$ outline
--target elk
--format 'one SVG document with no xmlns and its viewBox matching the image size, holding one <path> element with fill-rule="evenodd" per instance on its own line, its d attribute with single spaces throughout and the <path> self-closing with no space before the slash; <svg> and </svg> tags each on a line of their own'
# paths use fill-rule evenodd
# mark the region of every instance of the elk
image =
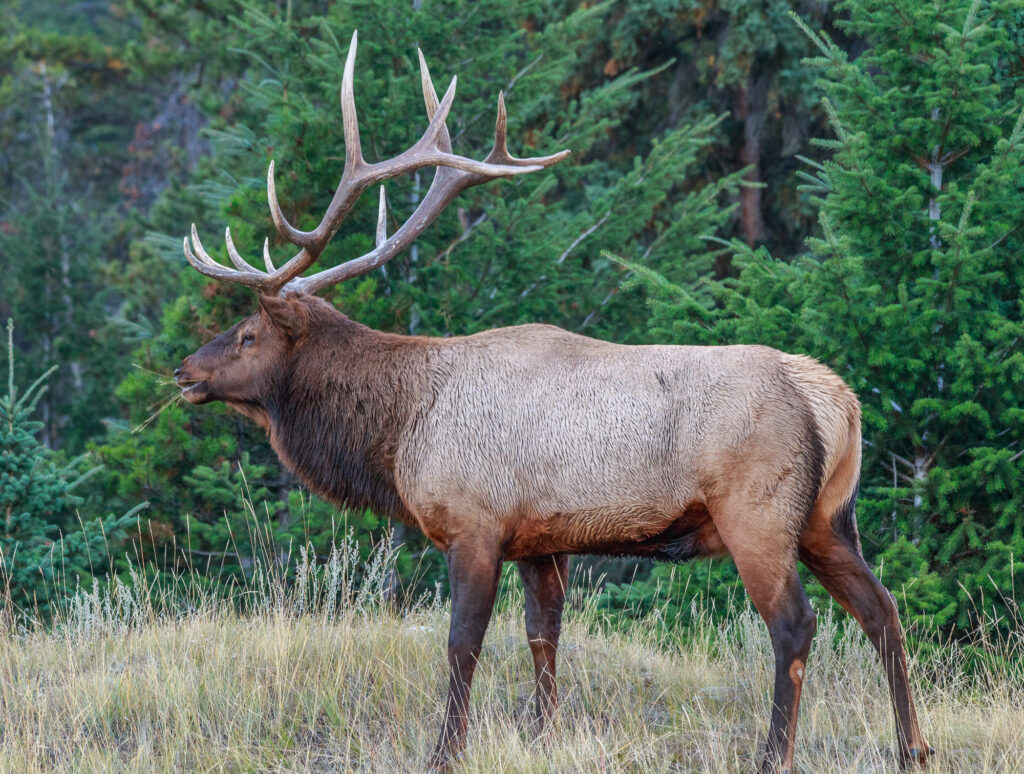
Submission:
<svg viewBox="0 0 1024 774">
<path fill-rule="evenodd" d="M 769 629 L 775 657 L 774 701 L 761 771 L 791 771 L 800 693 L 816 618 L 796 573 L 799 559 L 861 624 L 883 661 L 894 708 L 900 760 L 906 766 L 924 762 L 931 750 L 918 727 L 896 606 L 862 557 L 854 510 L 862 458 L 859 400 L 835 373 L 811 358 L 760 346 L 621 346 L 536 323 L 450 338 L 405 336 L 368 329 L 314 295 L 318 290 L 380 267 L 411 243 L 462 190 L 498 178 L 540 171 L 569 153 L 518 160 L 507 153 L 504 98 L 499 93 L 494 146 L 483 162 L 454 155 L 445 122 L 455 94 L 455 78 L 439 102 L 421 53 L 421 80 L 429 125 L 418 142 L 393 159 L 370 164 L 362 156 L 353 92 L 357 35 L 353 34 L 340 89 L 346 157 L 341 181 L 318 227 L 303 233 L 286 221 L 275 192 L 273 161 L 267 179 L 269 208 L 278 233 L 299 252 L 277 269 L 264 242 L 265 272 L 243 258 L 225 230 L 226 252 L 234 268 L 218 263 L 204 250 L 194 225 L 183 249 L 190 264 L 209 278 L 246 285 L 258 293 L 258 311 L 188 356 L 174 374 L 185 398 L 196 405 L 221 400 L 263 427 L 277 456 L 313 491 L 339 506 L 366 507 L 420 529 L 446 557 L 452 591 L 445 720 L 430 765 L 449 768 L 465 745 L 470 685 L 492 609 L 502 562 L 516 561 L 525 589 L 525 623 L 536 676 L 535 727 L 542 730 L 557 710 L 556 659 L 570 554 L 616 554 L 675 562 L 731 554 L 753 603 Z M 375 249 L 340 265 L 305 276 L 365 188 L 424 167 L 437 167 L 433 182 L 411 217 L 389 238 L 386 233 L 386 199 L 382 186 Z"/>
</svg>

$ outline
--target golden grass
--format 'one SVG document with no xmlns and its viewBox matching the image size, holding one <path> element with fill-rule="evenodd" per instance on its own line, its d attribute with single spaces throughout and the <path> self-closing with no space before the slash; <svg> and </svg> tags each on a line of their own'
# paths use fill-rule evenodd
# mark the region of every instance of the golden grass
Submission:
<svg viewBox="0 0 1024 774">
<path fill-rule="evenodd" d="M 423 771 L 441 722 L 448 612 L 437 601 L 401 615 L 383 602 L 379 589 L 359 597 L 340 591 L 341 605 L 323 602 L 351 577 L 338 568 L 301 571 L 301 583 L 287 589 L 264 582 L 250 613 L 238 614 L 234 603 L 209 597 L 153 608 L 144 581 L 79 595 L 54 627 L 5 634 L 0 649 L 0 772 L 230 772 Z M 623 632 L 612 631 L 579 593 L 568 613 L 559 658 L 562 709 L 558 728 L 537 742 L 528 736 L 533 690 L 532 666 L 522 626 L 522 600 L 513 593 L 490 627 L 473 688 L 470 742 L 458 772 L 748 772 L 757 758 L 769 712 L 772 661 L 765 626 L 747 609 L 719 627 L 707 619 L 680 637 L 654 617 Z M 823 612 L 808 667 L 798 735 L 797 769 L 804 772 L 894 772 L 893 723 L 880 665 L 861 633 Z M 912 665 L 923 729 L 938 753 L 932 772 L 1024 772 L 1024 686 L 1012 679 L 1022 648 L 1004 639 L 996 666 L 965 675 L 959 649 Z M 361 581 L 367 587 L 381 577 L 380 567 Z"/>
</svg>

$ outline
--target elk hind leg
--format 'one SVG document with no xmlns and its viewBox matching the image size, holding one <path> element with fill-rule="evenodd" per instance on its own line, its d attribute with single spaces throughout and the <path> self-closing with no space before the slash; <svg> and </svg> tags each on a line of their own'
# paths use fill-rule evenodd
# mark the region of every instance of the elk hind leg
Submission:
<svg viewBox="0 0 1024 774">
<path fill-rule="evenodd" d="M 846 609 L 859 623 L 883 662 L 895 716 L 900 765 L 904 768 L 924 763 L 932 751 L 920 729 L 910 689 L 907 663 L 896 605 L 891 595 L 868 567 L 847 527 L 837 529 L 827 522 L 814 518 L 800 541 L 800 558 L 838 603 Z"/>
<path fill-rule="evenodd" d="M 796 543 L 777 504 L 770 504 L 758 513 L 754 505 L 745 507 L 738 505 L 712 512 L 718 532 L 735 563 L 751 601 L 767 625 L 773 647 L 775 666 L 773 703 L 765 753 L 759 768 L 764 774 L 792 772 L 799 703 L 809 650 L 816 627 L 816 618 L 798 577 Z"/>
<path fill-rule="evenodd" d="M 799 704 L 809 650 L 816 627 L 816 618 L 794 568 L 783 579 L 778 591 L 773 595 L 763 595 L 757 590 L 750 596 L 767 624 L 774 652 L 775 666 L 773 705 L 764 758 L 760 767 L 761 772 L 792 772 Z"/>
<path fill-rule="evenodd" d="M 517 563 L 525 591 L 525 618 L 528 640 L 534 663 L 536 679 L 536 710 L 534 727 L 537 735 L 554 720 L 557 710 L 556 657 L 568 576 L 569 558 L 565 553 L 520 561 Z"/>
</svg>

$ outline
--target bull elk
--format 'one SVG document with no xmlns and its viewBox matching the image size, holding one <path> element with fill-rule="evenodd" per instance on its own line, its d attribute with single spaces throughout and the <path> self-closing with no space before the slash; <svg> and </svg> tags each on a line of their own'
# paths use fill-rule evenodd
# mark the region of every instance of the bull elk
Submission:
<svg viewBox="0 0 1024 774">
<path fill-rule="evenodd" d="M 616 554 L 677 562 L 731 554 L 754 605 L 768 625 L 775 656 L 774 700 L 762 771 L 791 770 L 799 699 L 816 618 L 796 573 L 801 560 L 839 603 L 857 619 L 883 660 L 893 704 L 901 763 L 923 763 L 930 751 L 916 720 L 896 606 L 862 558 L 854 511 L 860 471 L 860 411 L 857 399 L 836 374 L 811 358 L 759 346 L 622 346 L 575 335 L 548 325 L 524 325 L 445 339 L 380 333 L 355 322 L 312 294 L 323 288 L 380 267 L 412 242 L 462 190 L 494 179 L 538 171 L 563 159 L 569 153 L 517 160 L 506 151 L 506 111 L 499 93 L 494 147 L 482 162 L 453 154 L 445 121 L 455 94 L 455 78 L 440 102 L 420 53 L 421 80 L 429 123 L 420 140 L 395 158 L 371 164 L 362 156 L 353 93 L 354 33 L 340 86 L 346 159 L 340 183 L 320 224 L 308 233 L 289 225 L 277 201 L 272 161 L 267 182 L 270 212 L 279 235 L 300 249 L 278 269 L 264 243 L 265 272 L 249 264 L 225 233 L 231 269 L 206 254 L 194 226 L 183 247 L 188 261 L 205 276 L 249 286 L 258 293 L 259 310 L 186 358 L 175 374 L 185 398 L 195 404 L 223 401 L 264 428 L 277 455 L 311 490 L 340 506 L 367 507 L 418 528 L 446 555 L 451 588 L 448 691 L 444 722 L 431 765 L 447 768 L 465 745 L 469 691 L 504 561 L 516 561 L 526 590 L 526 628 L 536 674 L 536 726 L 542 729 L 557 710 L 556 656 L 570 554 Z M 411 217 L 389 238 L 385 232 L 386 200 L 382 186 L 375 248 L 364 255 L 305 277 L 365 188 L 425 167 L 437 167 L 433 182 Z"/>
</svg>

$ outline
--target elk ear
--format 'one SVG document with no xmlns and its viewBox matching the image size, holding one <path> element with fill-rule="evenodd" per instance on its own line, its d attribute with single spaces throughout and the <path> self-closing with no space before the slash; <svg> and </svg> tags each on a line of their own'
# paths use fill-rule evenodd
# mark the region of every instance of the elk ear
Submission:
<svg viewBox="0 0 1024 774">
<path fill-rule="evenodd" d="M 286 334 L 289 339 L 294 342 L 304 336 L 308 329 L 309 323 L 309 312 L 303 304 L 293 299 L 260 294 L 258 299 L 262 311 L 269 319 L 272 324 Z"/>
</svg>

